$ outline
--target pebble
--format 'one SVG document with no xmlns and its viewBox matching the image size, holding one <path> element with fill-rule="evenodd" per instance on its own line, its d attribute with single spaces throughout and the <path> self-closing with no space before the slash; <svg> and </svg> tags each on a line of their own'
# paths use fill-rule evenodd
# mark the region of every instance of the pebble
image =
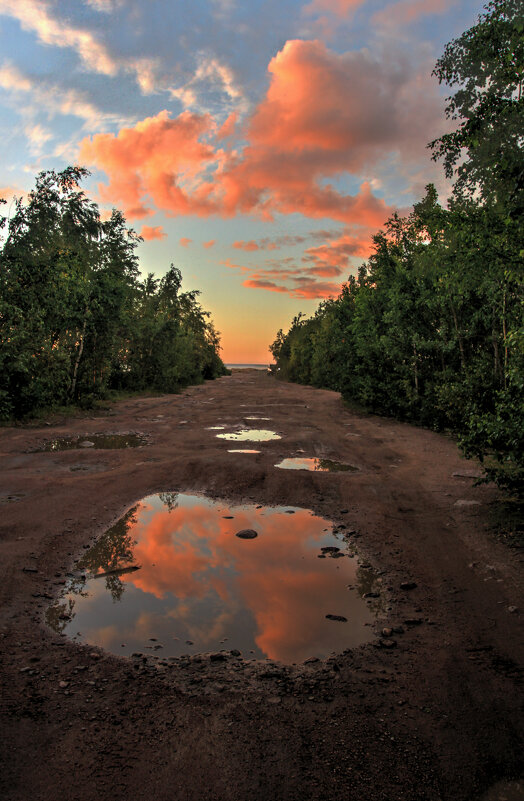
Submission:
<svg viewBox="0 0 524 801">
<path fill-rule="evenodd" d="M 91 441 L 87 440 L 81 442 L 79 446 L 80 447 L 84 448 L 88 448 L 95 447 L 95 443 Z"/>
<path fill-rule="evenodd" d="M 59 682 L 59 687 L 62 689 L 64 689 L 68 687 L 70 682 L 64 681 L 63 680 Z"/>
<path fill-rule="evenodd" d="M 343 616 L 330 614 L 328 614 L 324 617 L 329 620 L 341 622 L 347 622 L 347 618 Z"/>
<path fill-rule="evenodd" d="M 512 605 L 508 607 L 508 612 L 513 613 L 515 613 L 519 611 L 518 607 L 513 605 Z"/>
<path fill-rule="evenodd" d="M 243 529 L 236 533 L 236 536 L 242 539 L 252 539 L 257 538 L 258 534 L 255 530 L 251 529 Z"/>
<path fill-rule="evenodd" d="M 414 589 L 418 586 L 416 582 L 402 582 L 400 585 L 400 589 L 408 591 Z"/>
</svg>

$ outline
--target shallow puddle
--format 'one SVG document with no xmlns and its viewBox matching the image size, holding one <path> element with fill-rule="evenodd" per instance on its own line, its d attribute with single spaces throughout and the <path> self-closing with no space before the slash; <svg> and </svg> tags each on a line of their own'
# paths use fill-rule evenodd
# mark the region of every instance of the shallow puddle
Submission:
<svg viewBox="0 0 524 801">
<path fill-rule="evenodd" d="M 34 451 L 35 452 L 63 451 L 77 449 L 121 449 L 137 447 L 147 444 L 147 438 L 136 434 L 94 434 L 90 435 L 73 437 L 63 437 L 47 441 L 44 445 Z"/>
<path fill-rule="evenodd" d="M 371 640 L 373 636 L 370 626 L 381 603 L 367 604 L 361 597 L 375 584 L 373 571 L 350 556 L 341 532 L 333 532 L 331 523 L 302 508 L 234 505 L 197 495 L 165 493 L 144 498 L 82 555 L 59 601 L 47 610 L 46 620 L 56 631 L 120 655 L 138 652 L 166 657 L 209 651 L 239 649 L 245 658 L 270 658 L 288 663 L 300 662 L 311 656 L 322 657 Z"/>
<path fill-rule="evenodd" d="M 276 468 L 325 472 L 355 472 L 359 469 L 352 465 L 328 459 L 304 457 L 294 457 L 284 459 L 275 465 Z"/>
<path fill-rule="evenodd" d="M 260 451 L 255 449 L 228 449 L 228 453 L 236 453 L 253 454 L 260 453 Z"/>
<path fill-rule="evenodd" d="M 272 441 L 281 439 L 281 436 L 274 431 L 262 429 L 242 429 L 235 431 L 215 435 L 220 438 L 232 441 Z"/>
</svg>

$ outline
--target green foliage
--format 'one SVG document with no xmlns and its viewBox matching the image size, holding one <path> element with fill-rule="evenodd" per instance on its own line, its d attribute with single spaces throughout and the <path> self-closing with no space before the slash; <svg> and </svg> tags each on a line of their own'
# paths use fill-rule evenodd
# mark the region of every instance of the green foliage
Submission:
<svg viewBox="0 0 524 801">
<path fill-rule="evenodd" d="M 466 456 L 478 458 L 484 466 L 486 478 L 518 496 L 524 488 L 524 374 L 523 279 L 524 231 L 520 221 L 524 210 L 523 115 L 524 16 L 521 0 L 493 0 L 475 26 L 447 46 L 434 71 L 438 79 L 458 89 L 448 101 L 447 114 L 459 123 L 455 131 L 431 142 L 435 158 L 443 158 L 447 175 L 456 177 L 453 195 L 446 208 L 440 206 L 434 186 L 427 186 L 426 195 L 407 218 L 392 217 L 374 238 L 374 252 L 356 279 L 351 277 L 336 300 L 322 304 L 312 319 L 297 317 L 286 335 L 280 330 L 272 348 L 279 374 L 292 380 L 331 388 L 371 410 L 433 427 L 453 429 Z"/>
<path fill-rule="evenodd" d="M 97 206 L 87 198 L 78 185 L 88 172 L 82 168 L 70 167 L 59 173 L 51 171 L 40 174 L 26 204 L 19 200 L 10 221 L 0 217 L 0 224 L 7 229 L 0 255 L 0 418 L 21 417 L 41 409 L 76 402 L 85 407 L 114 388 L 176 391 L 179 387 L 223 374 L 225 370 L 219 356 L 219 338 L 197 301 L 198 292 L 181 292 L 181 273 L 173 267 L 161 281 L 149 277 L 142 283 L 135 249 L 141 240 L 132 229 L 128 229 L 123 215 L 115 209 L 108 221 L 101 221 Z"/>
</svg>

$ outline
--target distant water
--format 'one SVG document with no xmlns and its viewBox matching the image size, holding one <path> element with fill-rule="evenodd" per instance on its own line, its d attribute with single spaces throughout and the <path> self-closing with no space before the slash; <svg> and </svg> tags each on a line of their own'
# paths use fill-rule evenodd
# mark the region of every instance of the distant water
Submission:
<svg viewBox="0 0 524 801">
<path fill-rule="evenodd" d="M 225 363 L 225 366 L 229 369 L 250 369 L 267 370 L 269 366 L 268 364 L 246 363 Z"/>
</svg>

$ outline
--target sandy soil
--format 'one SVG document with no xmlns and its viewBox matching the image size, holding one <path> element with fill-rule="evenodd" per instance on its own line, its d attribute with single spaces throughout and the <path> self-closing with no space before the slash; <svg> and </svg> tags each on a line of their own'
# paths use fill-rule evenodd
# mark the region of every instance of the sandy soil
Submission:
<svg viewBox="0 0 524 801">
<path fill-rule="evenodd" d="M 486 529 L 487 508 L 497 495 L 491 487 L 474 488 L 472 478 L 452 474 L 472 471 L 448 438 L 393 421 L 350 413 L 336 393 L 281 383 L 261 372 L 243 371 L 174 396 L 122 401 L 103 415 L 53 422 L 40 428 L 16 427 L 1 430 L 0 629 L 1 666 L 0 795 L 5 801 L 120 799 L 167 801 L 309 801 L 314 799 L 463 801 L 477 798 L 498 779 L 522 777 L 523 730 L 522 555 L 494 541 Z M 139 498 L 162 490 L 201 491 L 233 501 L 300 505 L 357 530 L 360 552 L 380 570 L 391 611 L 377 625 L 376 641 L 320 663 L 293 668 L 264 662 L 252 665 L 237 659 L 191 661 L 163 670 L 64 640 L 44 625 L 44 609 L 61 589 L 76 556 Z M 269 416 L 283 440 L 261 444 L 259 455 L 235 455 L 205 427 L 221 421 L 240 422 L 247 413 Z M 43 440 L 60 435 L 131 431 L 147 433 L 151 443 L 140 449 L 31 453 Z M 359 473 L 321 474 L 279 470 L 273 464 L 298 450 L 359 465 Z M 401 627 L 393 636 L 395 647 L 380 647 L 382 627 Z M 403 582 L 416 582 L 414 590 L 400 589 Z"/>
</svg>

